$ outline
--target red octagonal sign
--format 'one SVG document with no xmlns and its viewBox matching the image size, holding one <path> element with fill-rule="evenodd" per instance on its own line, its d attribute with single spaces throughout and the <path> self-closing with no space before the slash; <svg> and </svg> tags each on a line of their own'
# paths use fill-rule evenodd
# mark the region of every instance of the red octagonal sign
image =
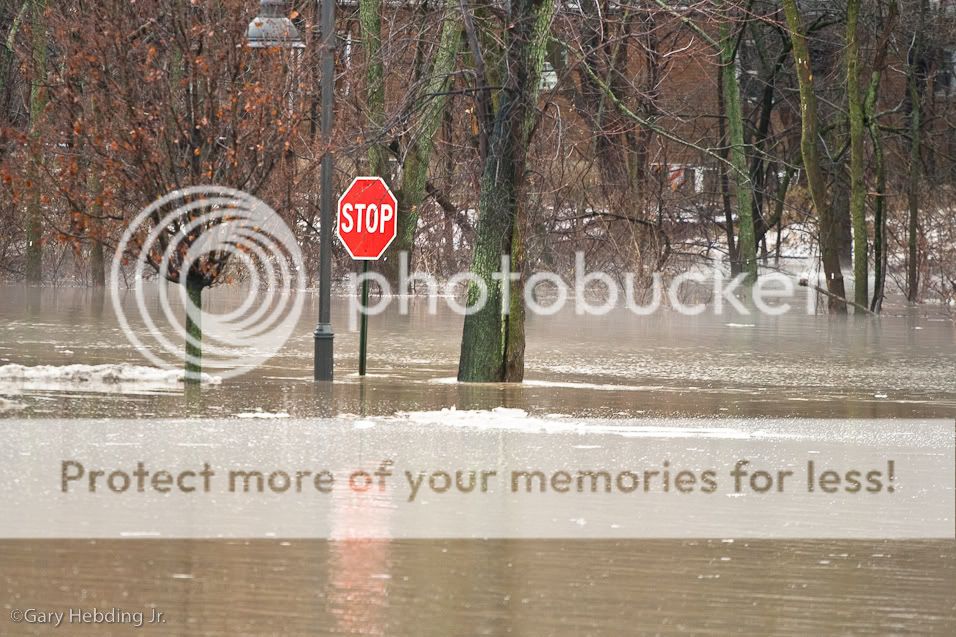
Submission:
<svg viewBox="0 0 956 637">
<path fill-rule="evenodd" d="M 338 200 L 337 235 L 354 260 L 378 260 L 395 238 L 397 230 L 397 200 L 386 184 L 384 180 L 378 177 L 356 177 Z"/>
</svg>

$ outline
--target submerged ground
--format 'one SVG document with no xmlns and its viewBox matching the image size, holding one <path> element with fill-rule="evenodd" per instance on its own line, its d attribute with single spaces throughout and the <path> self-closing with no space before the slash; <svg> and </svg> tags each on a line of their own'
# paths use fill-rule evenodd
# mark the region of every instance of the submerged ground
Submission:
<svg viewBox="0 0 956 637">
<path fill-rule="evenodd" d="M 170 634 L 632 634 L 636 632 L 723 634 L 735 629 L 758 634 L 855 633 L 952 633 L 956 626 L 956 545 L 951 541 L 737 541 L 593 541 L 10 541 L 0 542 L 0 596 L 4 607 L 154 606 L 167 613 Z M 84 368 L 62 369 L 65 365 L 145 364 L 120 331 L 108 300 L 84 290 L 31 291 L 3 287 L 0 294 L 0 417 L 283 417 L 384 415 L 455 408 L 456 412 L 510 407 L 534 414 L 599 417 L 626 416 L 952 418 L 956 415 L 956 330 L 952 318 L 938 311 L 892 311 L 878 321 L 831 320 L 798 311 L 780 318 L 735 315 L 684 317 L 669 313 L 643 318 L 622 312 L 603 317 L 532 317 L 528 325 L 527 382 L 520 386 L 455 384 L 461 318 L 445 313 L 430 317 L 422 303 L 407 317 L 391 313 L 371 319 L 370 377 L 355 376 L 357 334 L 347 332 L 343 301 L 335 308 L 337 383 L 329 390 L 311 382 L 311 311 L 284 350 L 265 367 L 191 393 L 160 375 L 123 372 L 92 377 Z M 229 304 L 237 291 L 216 291 L 210 302 Z M 57 365 L 40 374 L 9 365 Z"/>
</svg>

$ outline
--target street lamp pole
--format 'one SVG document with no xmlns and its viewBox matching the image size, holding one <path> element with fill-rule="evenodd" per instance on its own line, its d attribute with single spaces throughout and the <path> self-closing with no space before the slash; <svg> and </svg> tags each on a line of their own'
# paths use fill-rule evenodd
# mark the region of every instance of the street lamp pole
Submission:
<svg viewBox="0 0 956 637">
<path fill-rule="evenodd" d="M 333 160 L 331 152 L 331 143 L 333 124 L 335 30 L 335 0 L 317 0 L 320 28 L 321 111 L 320 126 L 323 148 L 320 170 L 320 231 L 319 318 L 314 333 L 314 380 L 319 381 L 333 381 L 333 346 L 334 336 L 331 324 L 331 256 L 333 213 Z M 302 49 L 305 44 L 293 23 L 288 17 L 288 0 L 260 0 L 260 14 L 249 24 L 246 37 L 248 47 L 256 49 L 269 48 Z"/>
<path fill-rule="evenodd" d="M 335 27 L 335 0 L 318 0 L 321 32 L 321 107 L 320 126 L 323 148 L 323 155 L 321 160 L 320 229 L 319 315 L 318 324 L 314 332 L 314 381 L 333 381 L 333 348 L 334 336 L 331 323 L 331 250 L 333 215 L 333 159 L 330 151 L 333 123 Z"/>
</svg>

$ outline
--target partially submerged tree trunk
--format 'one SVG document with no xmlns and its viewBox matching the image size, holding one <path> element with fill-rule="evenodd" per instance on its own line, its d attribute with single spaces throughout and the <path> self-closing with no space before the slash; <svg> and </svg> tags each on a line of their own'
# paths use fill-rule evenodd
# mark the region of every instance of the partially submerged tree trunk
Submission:
<svg viewBox="0 0 956 637">
<path fill-rule="evenodd" d="M 885 292 L 887 260 L 886 238 L 887 238 L 885 201 L 886 195 L 886 172 L 884 154 L 881 140 L 875 125 L 870 125 L 870 134 L 874 149 L 874 159 L 876 174 L 876 195 L 874 209 L 874 287 L 873 296 L 870 306 L 872 312 L 880 313 Z"/>
<path fill-rule="evenodd" d="M 91 242 L 90 253 L 90 271 L 91 285 L 97 288 L 105 287 L 105 260 L 103 238 L 102 206 L 97 202 L 100 192 L 100 184 L 95 175 L 91 175 L 89 182 L 91 201 L 91 211 L 87 234 Z"/>
<path fill-rule="evenodd" d="M 187 300 L 193 309 L 187 308 L 186 315 L 186 327 L 187 337 L 185 347 L 185 382 L 194 384 L 201 382 L 202 368 L 202 329 L 201 322 L 202 300 L 202 293 L 205 283 L 191 276 L 187 276 L 184 284 L 187 294 Z"/>
<path fill-rule="evenodd" d="M 921 108 L 917 89 L 911 87 L 912 110 L 910 114 L 910 162 L 907 194 L 908 208 L 907 233 L 907 301 L 915 303 L 918 299 L 919 294 L 918 241 L 919 199 L 920 170 L 921 120 Z M 909 83 L 914 84 L 912 78 Z"/>
<path fill-rule="evenodd" d="M 90 274 L 92 287 L 97 288 L 101 288 L 105 286 L 105 264 L 104 247 L 102 242 L 98 237 L 94 237 L 91 248 L 90 265 Z"/>
<path fill-rule="evenodd" d="M 830 313 L 847 313 L 846 303 L 840 300 L 846 298 L 844 282 L 840 263 L 838 235 L 836 221 L 828 201 L 826 183 L 821 169 L 818 146 L 817 104 L 806 37 L 803 32 L 802 20 L 795 0 L 783 0 L 792 46 L 799 87 L 802 125 L 801 146 L 804 168 L 814 207 L 817 211 L 820 230 L 820 245 L 828 295 Z"/>
<path fill-rule="evenodd" d="M 32 41 L 33 75 L 31 83 L 30 106 L 31 137 L 33 144 L 39 145 L 39 121 L 45 107 L 44 87 L 46 75 L 47 53 L 46 29 L 44 15 L 46 8 L 46 0 L 32 0 Z M 39 184 L 40 164 L 43 160 L 42 153 L 37 153 L 32 159 L 33 186 L 27 210 L 26 249 L 26 262 L 25 271 L 27 284 L 40 285 L 42 278 L 42 208 Z"/>
<path fill-rule="evenodd" d="M 679 19 L 714 49 L 720 60 L 720 75 L 717 89 L 720 113 L 718 125 L 723 146 L 716 157 L 720 160 L 720 184 L 732 274 L 746 273 L 747 282 L 751 284 L 756 281 L 758 274 L 756 251 L 757 239 L 755 221 L 756 212 L 753 179 L 748 160 L 745 138 L 745 124 L 739 79 L 737 75 L 738 35 L 731 27 L 735 21 L 732 9 L 727 3 L 722 3 L 727 12 L 720 21 L 718 38 L 714 39 L 706 30 L 683 14 L 673 5 L 662 0 L 655 0 L 657 5 Z M 729 194 L 729 179 L 732 175 L 738 215 L 739 233 L 735 241 Z M 712 155 L 711 151 L 699 148 Z"/>
<path fill-rule="evenodd" d="M 789 183 L 792 178 L 792 168 L 788 162 L 784 170 L 784 179 L 779 183 L 775 193 L 777 198 L 770 197 L 769 175 L 779 170 L 768 149 L 771 144 L 771 135 L 774 111 L 777 104 L 777 78 L 784 69 L 790 56 L 791 46 L 789 37 L 784 33 L 780 33 L 782 48 L 777 57 L 772 63 L 762 55 L 758 56 L 762 66 L 759 81 L 762 86 L 759 102 L 759 117 L 754 132 L 753 148 L 750 159 L 750 175 L 754 193 L 753 217 L 756 242 L 762 245 L 765 254 L 767 249 L 767 233 L 778 226 L 777 239 L 778 246 L 781 238 L 778 225 L 782 219 L 783 201 L 789 188 Z M 758 50 L 769 50 L 759 21 L 754 21 L 748 25 L 753 35 L 755 46 Z M 768 219 L 764 213 L 764 208 L 773 199 L 772 212 Z M 779 261 L 779 252 L 775 256 L 775 261 Z"/>
<path fill-rule="evenodd" d="M 739 81 L 736 72 L 736 37 L 728 22 L 729 16 L 720 22 L 721 81 L 730 145 L 730 160 L 733 167 L 734 187 L 739 227 L 739 237 L 736 250 L 741 272 L 746 273 L 748 282 L 753 283 L 757 278 L 758 273 L 756 255 L 756 245 L 753 214 L 753 186 L 750 174 L 744 139 L 744 122 Z"/>
<path fill-rule="evenodd" d="M 920 203 L 919 190 L 921 181 L 922 107 L 927 63 L 926 59 L 924 30 L 926 13 L 928 9 L 926 0 L 920 0 L 916 32 L 914 34 L 913 43 L 908 55 L 907 74 L 908 94 L 910 151 L 909 174 L 907 189 L 908 211 L 907 236 L 907 293 L 907 301 L 916 302 L 919 297 L 919 259 L 918 240 Z"/>
<path fill-rule="evenodd" d="M 887 54 L 894 24 L 898 15 L 898 4 L 891 0 L 888 4 L 888 14 L 884 21 L 882 34 L 876 48 L 876 54 L 867 91 L 864 107 L 864 116 L 867 130 L 873 145 L 874 162 L 876 175 L 876 193 L 874 205 L 874 289 L 870 309 L 877 314 L 881 311 L 885 290 L 887 264 L 886 191 L 887 179 L 884 152 L 878 124 L 876 120 L 876 105 L 883 72 L 886 66 Z"/>
<path fill-rule="evenodd" d="M 729 161 L 729 146 L 727 142 L 726 107 L 726 101 L 724 97 L 723 69 L 719 68 L 717 84 L 719 117 L 718 118 L 718 131 L 720 142 L 720 147 L 719 151 L 721 160 L 718 164 L 719 182 L 722 208 L 724 216 L 724 230 L 728 247 L 728 255 L 731 265 L 731 275 L 736 276 L 741 272 L 740 261 L 737 247 L 732 205 L 730 195 L 730 185 L 727 165 Z"/>
<path fill-rule="evenodd" d="M 523 374 L 523 311 L 503 313 L 503 298 L 507 289 L 510 299 L 504 306 L 507 310 L 524 301 L 517 286 L 497 280 L 492 276 L 499 270 L 503 254 L 522 261 L 521 216 L 518 196 L 524 181 L 526 155 L 536 114 L 536 102 L 548 35 L 555 8 L 554 0 L 513 0 L 507 17 L 506 52 L 502 73 L 504 88 L 501 92 L 490 134 L 479 199 L 479 219 L 471 271 L 481 279 L 487 292 L 487 301 L 476 311 L 465 318 L 458 376 L 459 381 L 483 382 L 520 381 Z M 480 296 L 479 286 L 473 282 L 468 291 L 468 306 L 476 305 Z"/>
<path fill-rule="evenodd" d="M 832 174 L 832 178 L 829 182 L 829 198 L 830 212 L 835 228 L 833 240 L 838 254 L 841 270 L 852 270 L 853 264 L 853 230 L 851 218 L 850 181 L 849 167 L 845 157 L 840 156 L 831 161 L 825 156 L 820 158 L 823 163 L 822 172 L 826 184 L 827 176 Z M 842 144 L 847 132 L 845 127 L 841 126 L 838 134 L 834 128 L 832 140 L 839 139 Z"/>
<path fill-rule="evenodd" d="M 511 269 L 519 274 L 518 281 L 511 283 L 504 281 L 503 285 L 509 285 L 509 313 L 504 324 L 504 365 L 503 380 L 510 382 L 523 382 L 524 370 L 525 338 L 525 310 L 523 294 L 523 287 L 526 263 L 525 257 L 524 236 L 527 205 L 523 199 L 516 202 L 515 219 L 512 236 L 511 253 Z"/>
<path fill-rule="evenodd" d="M 854 300 L 857 305 L 866 307 L 869 301 L 868 278 L 868 231 L 866 221 L 866 185 L 864 179 L 865 162 L 864 151 L 865 122 L 863 101 L 860 86 L 860 51 L 857 31 L 861 0 L 848 0 L 847 9 L 847 36 L 846 57 L 848 102 L 850 137 L 850 210 L 853 227 L 853 250 Z"/>
<path fill-rule="evenodd" d="M 442 120 L 448 97 L 448 90 L 461 44 L 462 32 L 461 16 L 457 0 L 446 0 L 445 13 L 442 20 L 439 44 L 429 71 L 425 72 L 425 86 L 415 105 L 422 107 L 420 119 L 406 149 L 402 169 L 401 186 L 397 194 L 398 204 L 397 236 L 389 251 L 391 259 L 397 265 L 400 252 L 409 253 L 409 265 L 411 269 L 412 255 L 421 206 L 425 199 L 428 171 L 434 145 L 434 139 Z M 393 281 L 397 280 L 397 270 L 394 265 L 387 268 Z"/>
</svg>

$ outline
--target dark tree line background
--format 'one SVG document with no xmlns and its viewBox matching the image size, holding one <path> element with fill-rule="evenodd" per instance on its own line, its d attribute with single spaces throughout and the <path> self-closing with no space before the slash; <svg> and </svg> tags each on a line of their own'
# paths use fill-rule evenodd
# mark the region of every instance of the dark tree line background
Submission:
<svg viewBox="0 0 956 637">
<path fill-rule="evenodd" d="M 504 253 L 522 278 L 540 269 L 572 273 L 575 251 L 584 250 L 589 268 L 638 274 L 637 282 L 714 261 L 754 279 L 770 268 L 818 279 L 832 313 L 880 311 L 885 297 L 952 304 L 956 291 L 956 3 L 948 0 L 615 0 L 513 0 L 506 2 L 459 0 L 348 0 L 337 7 L 336 130 L 329 150 L 317 134 L 319 71 L 315 1 L 295 0 L 284 6 L 306 41 L 304 50 L 251 50 L 243 45 L 246 26 L 259 9 L 257 0 L 0 0 L 0 278 L 37 284 L 102 285 L 115 241 L 135 213 L 173 188 L 213 183 L 246 190 L 273 205 L 298 233 L 311 272 L 316 272 L 318 245 L 318 161 L 327 149 L 335 154 L 339 190 L 358 172 L 385 176 L 400 199 L 400 237 L 379 267 L 394 279 L 398 250 L 410 250 L 414 267 L 446 275 L 469 268 L 489 282 L 493 301 L 504 293 L 490 277 Z M 472 380 L 520 380 L 523 368 L 523 313 L 519 294 L 512 294 L 512 313 L 480 312 L 465 320 L 460 377 Z M 338 275 L 352 266 L 343 251 L 335 255 Z M 225 282 L 218 272 L 204 272 L 203 286 Z"/>
</svg>

